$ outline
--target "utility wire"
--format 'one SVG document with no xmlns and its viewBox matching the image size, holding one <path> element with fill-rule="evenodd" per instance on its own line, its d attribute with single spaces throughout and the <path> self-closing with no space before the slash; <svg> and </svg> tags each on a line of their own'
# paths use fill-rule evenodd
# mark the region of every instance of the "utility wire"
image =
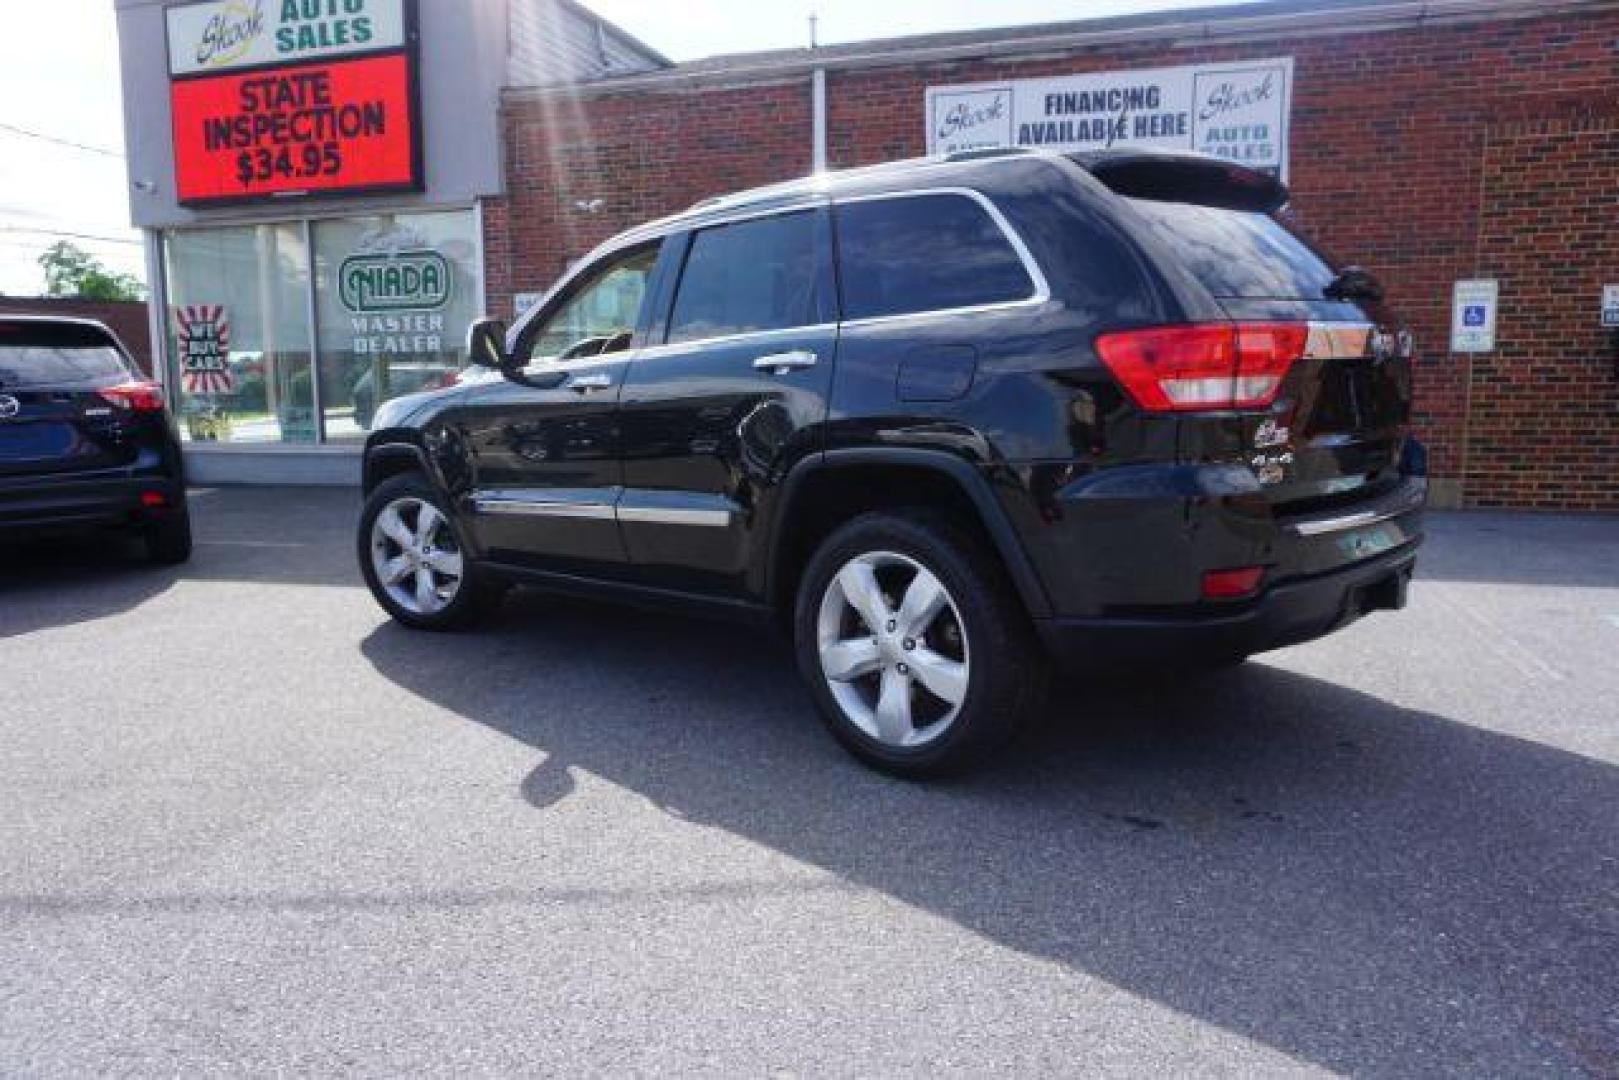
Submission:
<svg viewBox="0 0 1619 1080">
<path fill-rule="evenodd" d="M 22 233 L 69 238 L 109 243 L 125 244 L 138 246 L 142 244 L 141 240 L 61 230 L 9 225 L 0 225 L 0 233 Z"/>
<path fill-rule="evenodd" d="M 51 143 L 74 149 L 118 159 L 123 159 L 125 154 L 105 148 L 76 142 L 16 126 L 8 123 L 0 122 L 0 129 L 10 133 Z"/>
</svg>

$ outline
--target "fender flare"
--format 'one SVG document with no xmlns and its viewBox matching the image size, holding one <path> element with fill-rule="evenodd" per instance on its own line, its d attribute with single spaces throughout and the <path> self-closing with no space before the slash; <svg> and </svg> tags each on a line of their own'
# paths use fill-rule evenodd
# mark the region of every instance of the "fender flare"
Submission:
<svg viewBox="0 0 1619 1080">
<path fill-rule="evenodd" d="M 781 578 L 783 524 L 789 521 L 805 480 L 826 471 L 865 465 L 901 466 L 931 470 L 948 478 L 968 497 L 1031 617 L 1048 618 L 1054 609 L 1029 557 L 982 471 L 962 458 L 943 451 L 900 447 L 872 447 L 831 450 L 799 462 L 785 477 L 771 531 L 765 596 L 775 597 Z"/>
<path fill-rule="evenodd" d="M 430 479 L 436 478 L 424 450 L 417 443 L 396 437 L 369 443 L 366 447 L 363 455 L 362 476 L 362 493 L 368 496 L 380 481 L 377 477 L 376 465 L 381 462 L 409 458 Z"/>
</svg>

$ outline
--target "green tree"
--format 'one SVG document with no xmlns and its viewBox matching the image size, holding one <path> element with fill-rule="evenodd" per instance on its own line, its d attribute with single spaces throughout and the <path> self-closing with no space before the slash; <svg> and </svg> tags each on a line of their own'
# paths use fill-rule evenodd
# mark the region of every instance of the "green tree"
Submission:
<svg viewBox="0 0 1619 1080">
<path fill-rule="evenodd" d="M 110 270 L 94 256 L 64 239 L 54 244 L 39 256 L 38 261 L 44 272 L 46 295 L 54 297 L 71 297 L 96 300 L 145 300 L 145 285 L 133 275 Z"/>
</svg>

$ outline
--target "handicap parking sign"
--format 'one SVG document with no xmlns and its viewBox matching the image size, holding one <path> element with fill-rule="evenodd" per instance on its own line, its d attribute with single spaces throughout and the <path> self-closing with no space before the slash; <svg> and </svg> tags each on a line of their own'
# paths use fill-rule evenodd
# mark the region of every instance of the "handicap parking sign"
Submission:
<svg viewBox="0 0 1619 1080">
<path fill-rule="evenodd" d="M 1485 305 L 1479 304 L 1465 306 L 1463 322 L 1466 327 L 1482 327 L 1486 324 L 1487 316 L 1487 309 Z"/>
</svg>

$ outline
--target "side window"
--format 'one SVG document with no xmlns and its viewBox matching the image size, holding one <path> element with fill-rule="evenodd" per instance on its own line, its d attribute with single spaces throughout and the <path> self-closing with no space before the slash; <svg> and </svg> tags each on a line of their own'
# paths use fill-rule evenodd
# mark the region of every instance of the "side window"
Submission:
<svg viewBox="0 0 1619 1080">
<path fill-rule="evenodd" d="M 775 215 L 702 230 L 692 240 L 673 307 L 667 340 L 672 343 L 743 333 L 789 328 L 817 323 L 820 302 L 816 294 L 819 224 L 814 210 Z"/>
<path fill-rule="evenodd" d="M 660 245 L 654 244 L 615 256 L 576 286 L 561 307 L 526 333 L 529 361 L 559 360 L 607 353 L 627 349 L 639 320 Z"/>
<path fill-rule="evenodd" d="M 836 215 L 843 314 L 845 320 L 943 310 L 1024 299 L 1034 294 L 1035 286 L 1007 236 L 983 207 L 965 195 L 944 193 L 858 201 L 837 205 Z"/>
</svg>

